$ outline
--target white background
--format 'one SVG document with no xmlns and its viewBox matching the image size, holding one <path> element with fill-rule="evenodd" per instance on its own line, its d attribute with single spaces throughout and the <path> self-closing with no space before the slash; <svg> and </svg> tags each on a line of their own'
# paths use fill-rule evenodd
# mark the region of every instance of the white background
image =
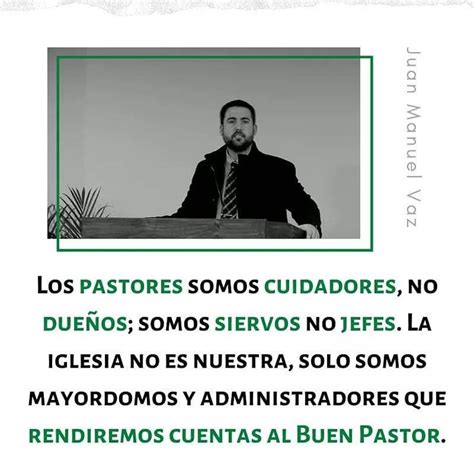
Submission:
<svg viewBox="0 0 474 474">
<path fill-rule="evenodd" d="M 201 472 L 305 472 L 426 473 L 472 473 L 471 451 L 472 319 L 471 299 L 472 227 L 472 121 L 473 99 L 472 32 L 473 10 L 468 7 L 399 8 L 334 6 L 267 12 L 198 10 L 166 16 L 124 18 L 72 5 L 63 9 L 25 13 L 1 13 L 0 28 L 2 71 L 0 78 L 2 183 L 0 187 L 2 207 L 1 286 L 2 305 L 1 356 L 1 471 L 9 473 L 158 472 L 168 473 Z M 375 253 L 277 254 L 57 254 L 53 242 L 45 239 L 47 123 L 46 106 L 46 47 L 159 47 L 188 46 L 230 46 L 361 47 L 362 53 L 375 55 Z M 417 411 L 410 408 L 230 408 L 224 409 L 28 408 L 28 390 L 95 389 L 203 390 L 232 389 L 308 389 L 448 390 L 448 406 Z M 83 314 L 92 308 L 104 313 L 179 315 L 284 315 L 394 314 L 403 319 L 408 311 L 432 316 L 433 333 L 325 335 L 297 334 L 160 335 L 46 334 L 41 331 L 42 315 Z M 55 426 L 258 427 L 282 426 L 291 429 L 298 423 L 321 427 L 356 427 L 361 423 L 384 427 L 437 427 L 448 441 L 443 445 L 185 445 L 28 445 L 29 427 Z M 302 352 L 396 352 L 427 353 L 429 366 L 422 371 L 295 371 L 291 373 L 264 371 L 178 372 L 62 371 L 46 369 L 46 353 L 59 351 L 134 352 L 144 351 L 285 352 L 290 358 Z M 192 296 L 48 296 L 36 294 L 36 275 L 48 278 L 225 278 L 329 278 L 396 278 L 403 290 L 408 278 L 437 278 L 441 290 L 434 296 L 371 296 Z M 417 102 L 423 108 L 419 128 L 419 168 L 423 175 L 417 229 L 406 229 L 404 215 L 409 187 L 405 178 L 405 47 L 421 50 Z"/>
</svg>

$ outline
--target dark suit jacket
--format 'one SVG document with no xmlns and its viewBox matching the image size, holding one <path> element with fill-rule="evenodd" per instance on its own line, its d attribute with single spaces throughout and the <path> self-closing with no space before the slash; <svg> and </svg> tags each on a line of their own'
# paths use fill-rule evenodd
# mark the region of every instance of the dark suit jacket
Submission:
<svg viewBox="0 0 474 474">
<path fill-rule="evenodd" d="M 239 155 L 239 163 L 237 171 L 237 202 L 239 218 L 247 218 L 264 219 L 281 222 L 287 222 L 286 210 L 290 211 L 297 224 L 312 224 L 320 230 L 321 221 L 318 206 L 304 190 L 297 178 L 294 165 L 286 160 L 261 153 L 254 142 L 249 155 Z M 226 145 L 215 151 L 205 155 L 205 159 L 198 164 L 187 195 L 178 211 L 170 217 L 187 218 L 216 218 L 218 200 L 222 198 L 221 194 L 224 180 L 224 171 L 226 156 Z"/>
</svg>

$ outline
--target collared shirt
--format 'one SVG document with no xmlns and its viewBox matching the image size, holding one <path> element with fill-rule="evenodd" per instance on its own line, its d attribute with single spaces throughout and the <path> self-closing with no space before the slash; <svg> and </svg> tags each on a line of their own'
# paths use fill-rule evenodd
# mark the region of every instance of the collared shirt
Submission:
<svg viewBox="0 0 474 474">
<path fill-rule="evenodd" d="M 224 198 L 224 195 L 226 187 L 228 175 L 229 175 L 232 163 L 238 163 L 239 159 L 239 155 L 247 155 L 251 152 L 252 145 L 250 145 L 247 150 L 237 154 L 237 153 L 233 151 L 228 148 L 226 150 L 226 157 L 224 169 L 224 180 L 219 201 L 217 207 L 216 218 L 219 219 L 221 218 L 222 206 L 222 202 Z M 236 216 L 238 219 L 238 210 Z"/>
</svg>

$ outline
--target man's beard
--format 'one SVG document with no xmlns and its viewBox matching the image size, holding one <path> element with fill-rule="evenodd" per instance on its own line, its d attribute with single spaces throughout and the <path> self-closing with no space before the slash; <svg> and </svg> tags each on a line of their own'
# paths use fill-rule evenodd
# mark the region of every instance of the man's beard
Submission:
<svg viewBox="0 0 474 474">
<path fill-rule="evenodd" d="M 225 136 L 224 140 L 226 144 L 229 148 L 235 152 L 241 152 L 246 150 L 253 142 L 253 135 L 248 137 L 241 133 L 235 132 L 230 138 Z M 235 137 L 242 137 L 243 140 L 235 141 Z"/>
</svg>

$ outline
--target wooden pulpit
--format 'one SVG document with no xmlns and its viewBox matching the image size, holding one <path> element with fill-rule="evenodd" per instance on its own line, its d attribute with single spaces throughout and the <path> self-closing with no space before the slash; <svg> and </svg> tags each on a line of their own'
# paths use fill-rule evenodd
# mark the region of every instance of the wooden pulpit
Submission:
<svg viewBox="0 0 474 474">
<path fill-rule="evenodd" d="M 92 239 L 157 239 L 161 238 L 166 239 L 261 239 L 265 238 L 276 239 L 306 238 L 306 232 L 293 225 L 279 222 L 274 222 L 263 219 L 192 219 L 170 218 L 151 218 L 83 218 L 82 223 L 82 237 Z"/>
</svg>

